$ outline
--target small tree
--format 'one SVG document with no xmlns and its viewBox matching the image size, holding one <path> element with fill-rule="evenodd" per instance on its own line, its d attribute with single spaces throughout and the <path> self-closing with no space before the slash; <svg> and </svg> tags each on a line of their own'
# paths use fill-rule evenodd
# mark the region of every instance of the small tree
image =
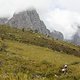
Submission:
<svg viewBox="0 0 80 80">
<path fill-rule="evenodd" d="M 22 29 L 23 33 L 25 30 L 23 27 Z"/>
<path fill-rule="evenodd" d="M 4 40 L 4 34 L 1 35 L 1 40 Z"/>
<path fill-rule="evenodd" d="M 0 50 L 1 51 L 6 51 L 7 45 L 5 43 L 1 43 Z"/>
<path fill-rule="evenodd" d="M 38 30 L 35 30 L 35 33 L 38 33 Z"/>
</svg>

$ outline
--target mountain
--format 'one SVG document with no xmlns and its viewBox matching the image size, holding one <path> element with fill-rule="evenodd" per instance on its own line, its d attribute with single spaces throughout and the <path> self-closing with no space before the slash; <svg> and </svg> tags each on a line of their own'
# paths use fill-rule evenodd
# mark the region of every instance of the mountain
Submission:
<svg viewBox="0 0 80 80">
<path fill-rule="evenodd" d="M 51 32 L 50 36 L 51 34 L 51 38 L 52 37 L 56 39 L 63 40 L 64 38 L 63 34 L 60 32 L 53 30 L 55 31 Z"/>
<path fill-rule="evenodd" d="M 71 42 L 75 44 L 80 45 L 80 27 L 78 27 L 78 29 L 76 33 L 74 34 L 72 39 Z"/>
<path fill-rule="evenodd" d="M 12 18 L 8 20 L 9 19 L 3 18 L 5 19 L 1 19 L 1 23 L 0 24 L 5 24 L 5 23 L 9 25 L 12 27 L 21 28 L 23 28 L 27 30 L 28 29 L 30 29 L 36 32 L 38 32 L 47 36 L 48 36 L 52 37 L 56 39 L 63 40 L 64 38 L 62 33 L 54 30 L 55 31 L 51 32 L 46 28 L 46 26 L 42 20 L 40 20 L 40 18 L 36 10 L 35 9 L 31 10 L 28 9 L 28 10 L 17 13 L 14 14 Z M 6 22 L 7 22 L 8 23 L 6 23 Z"/>
<path fill-rule="evenodd" d="M 43 21 L 41 21 L 38 14 L 36 10 L 26 10 L 28 11 L 24 11 L 17 14 L 14 14 L 13 16 L 8 22 L 9 25 L 15 27 L 19 28 L 32 29 L 33 31 L 37 31 L 42 34 L 47 35 L 51 34 L 50 33 L 50 32 L 46 27 Z"/>
<path fill-rule="evenodd" d="M 8 20 L 7 18 L 0 18 L 0 24 L 6 24 Z"/>
</svg>

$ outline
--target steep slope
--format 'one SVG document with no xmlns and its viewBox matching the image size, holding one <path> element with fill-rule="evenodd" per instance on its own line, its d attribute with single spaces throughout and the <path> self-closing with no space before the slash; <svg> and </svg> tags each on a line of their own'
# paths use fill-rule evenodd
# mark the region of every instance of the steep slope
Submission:
<svg viewBox="0 0 80 80">
<path fill-rule="evenodd" d="M 80 78 L 80 58 L 73 55 L 70 55 L 71 53 L 72 48 L 73 50 L 72 54 L 74 53 L 74 49 L 75 49 L 76 53 L 80 50 L 80 47 L 76 46 L 73 45 L 62 41 L 55 40 L 49 37 L 47 37 L 41 34 L 32 32 L 33 31 L 24 31 L 19 29 L 8 27 L 10 26 L 1 25 L 0 28 L 0 80 L 76 80 L 74 79 L 79 80 Z M 66 74 L 61 72 L 60 73 L 61 67 L 65 64 L 69 65 L 68 66 L 68 69 Z M 65 47 L 65 51 L 60 51 L 57 49 L 61 48 Z M 57 48 L 51 48 L 51 44 L 52 46 Z M 67 49 L 69 50 L 68 55 L 67 53 Z M 61 46 L 62 44 L 63 46 L 63 47 Z"/>
<path fill-rule="evenodd" d="M 34 32 L 30 30 L 31 31 L 23 31 L 23 28 L 22 30 L 14 28 L 12 28 L 8 26 L 3 25 L 1 26 L 0 27 L 0 34 L 1 32 L 0 37 L 1 37 L 5 39 L 7 39 L 19 41 L 25 43 L 33 44 L 38 46 L 50 48 L 50 49 L 60 52 L 64 52 L 68 54 L 72 54 L 78 56 L 80 56 L 80 48 L 75 46 L 75 45 L 70 44 L 72 45 L 69 44 L 69 43 L 57 40 L 50 38 L 52 37 L 47 37 L 43 35 L 38 33 L 34 33 Z"/>
<path fill-rule="evenodd" d="M 17 14 L 14 14 L 12 18 L 8 21 L 8 24 L 13 27 L 23 28 L 27 29 L 31 29 L 35 31 L 37 31 L 43 34 L 47 35 L 51 34 L 50 33 L 49 29 L 48 31 L 44 23 L 42 22 L 44 21 L 41 21 L 37 12 L 35 11 L 37 10 L 26 10 L 28 11 L 24 11 Z"/>
</svg>

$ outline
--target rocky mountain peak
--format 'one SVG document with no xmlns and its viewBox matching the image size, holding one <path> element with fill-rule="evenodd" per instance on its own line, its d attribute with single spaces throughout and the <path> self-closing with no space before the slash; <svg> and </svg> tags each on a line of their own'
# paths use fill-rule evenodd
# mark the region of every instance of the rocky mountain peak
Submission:
<svg viewBox="0 0 80 80">
<path fill-rule="evenodd" d="M 49 29 L 48 31 L 43 21 L 41 21 L 39 16 L 36 10 L 35 9 L 33 10 L 29 10 L 21 12 L 18 13 L 13 15 L 13 16 L 8 22 L 9 25 L 15 27 L 28 29 L 28 28 L 33 30 L 37 30 L 39 32 L 43 34 L 45 34 L 49 35 L 50 31 L 49 33 Z"/>
<path fill-rule="evenodd" d="M 15 13 L 11 19 L 7 20 L 7 24 L 11 26 L 12 27 L 23 28 L 27 30 L 28 29 L 32 29 L 30 30 L 36 31 L 40 33 L 45 35 L 50 36 L 57 39 L 63 40 L 63 36 L 62 33 L 61 33 L 57 31 L 52 32 L 52 33 L 47 29 L 45 24 L 44 23 L 40 18 L 36 10 L 34 9 L 28 9 L 28 10 L 17 13 Z M 2 20 L 4 23 L 5 24 L 4 20 L 6 19 Z"/>
</svg>

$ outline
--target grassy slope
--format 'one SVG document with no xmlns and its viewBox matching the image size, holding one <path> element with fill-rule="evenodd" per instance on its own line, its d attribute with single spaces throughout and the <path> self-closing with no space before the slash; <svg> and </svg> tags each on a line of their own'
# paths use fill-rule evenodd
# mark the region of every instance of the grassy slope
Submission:
<svg viewBox="0 0 80 80">
<path fill-rule="evenodd" d="M 5 40 L 5 44 L 7 45 L 6 51 L 8 52 L 0 52 L 1 54 L 0 53 L 1 68 L 0 72 L 2 79 L 3 80 L 4 76 L 3 78 L 4 75 L 6 79 L 7 80 L 7 77 L 10 77 L 11 79 L 12 80 L 18 80 L 17 77 L 19 76 L 20 78 L 24 77 L 24 80 L 26 80 L 27 75 L 28 75 L 27 71 L 29 71 L 31 75 L 34 73 L 36 74 L 34 75 L 41 73 L 39 74 L 43 75 L 47 74 L 48 76 L 53 75 L 51 76 L 52 80 L 55 78 L 57 80 L 56 77 L 54 77 L 55 74 L 59 74 L 59 78 L 57 79 L 65 80 L 65 77 L 68 80 L 76 80 L 73 78 L 74 76 L 79 79 L 80 75 L 79 77 L 80 73 L 80 64 L 77 64 L 71 65 L 76 62 L 80 62 L 80 58 L 79 58 L 75 56 L 65 54 L 54 51 L 51 50 L 47 48 L 43 48 L 41 47 L 28 44 L 20 43 L 15 41 Z M 59 73 L 60 67 L 64 65 L 64 64 L 68 64 L 69 66 L 68 74 L 63 76 L 63 74 L 61 73 Z M 44 80 L 48 80 L 47 79 L 49 80 L 50 79 L 48 78 Z M 36 78 L 36 76 L 34 80 L 38 79 Z M 43 78 L 41 75 L 41 79 Z M 48 73 L 52 72 L 51 73 L 51 74 Z M 13 75 L 17 74 L 16 75 L 16 76 Z M 21 75 L 23 76 L 20 76 Z M 71 78 L 73 79 L 70 79 Z"/>
<path fill-rule="evenodd" d="M 14 40 L 24 43 L 27 43 L 39 46 L 44 47 L 46 47 L 59 52 L 63 52 L 68 54 L 72 54 L 78 56 L 80 56 L 80 47 L 78 47 L 72 44 L 70 44 L 66 42 L 61 41 L 52 39 L 53 38 L 47 37 L 46 36 L 36 33 L 35 33 L 31 31 L 24 31 L 24 32 L 21 30 L 13 28 L 7 27 L 4 25 L 2 26 L 0 26 L 0 34 L 1 32 L 0 37 L 4 37 L 5 39 Z"/>
<path fill-rule="evenodd" d="M 30 40 L 34 38 L 38 38 L 38 37 L 40 38 L 45 37 L 43 35 L 35 33 L 34 34 L 29 32 L 25 32 L 25 34 L 20 30 L 19 29 L 17 34 L 16 31 L 18 29 L 11 29 L 10 31 L 8 27 L 5 36 L 6 34 L 6 36 L 3 37 L 7 38 L 2 41 L 0 38 L 0 45 L 2 48 L 2 44 L 6 45 L 6 50 L 4 50 L 0 51 L 0 80 L 79 80 L 80 78 L 80 58 L 73 55 L 69 55 L 67 54 L 63 51 L 60 52 L 60 51 L 50 49 L 45 46 L 41 47 L 40 46 L 32 45 L 34 43 L 28 44 L 28 42 L 24 42 L 24 40 L 22 43 L 21 39 L 19 42 L 20 37 L 23 35 L 27 37 L 26 39 L 29 40 L 30 38 Z M 63 43 L 63 45 L 71 48 L 76 50 L 77 52 L 79 49 L 79 47 L 77 47 L 71 44 L 65 42 L 53 40 L 59 45 L 62 45 Z M 69 68 L 68 67 L 68 71 L 66 75 L 59 72 L 60 68 L 61 67 L 65 64 L 68 64 Z M 14 38 L 6 37 L 7 36 L 8 33 L 15 34 L 18 39 L 18 41 L 17 41 L 14 36 Z M 2 32 L 3 35 L 3 31 L 5 33 L 6 28 L 2 28 L 2 30 L 0 29 Z M 59 76 L 57 77 L 53 76 L 56 74 Z M 48 39 L 51 40 L 51 38 Z M 46 38 L 45 42 L 47 40 Z"/>
</svg>

